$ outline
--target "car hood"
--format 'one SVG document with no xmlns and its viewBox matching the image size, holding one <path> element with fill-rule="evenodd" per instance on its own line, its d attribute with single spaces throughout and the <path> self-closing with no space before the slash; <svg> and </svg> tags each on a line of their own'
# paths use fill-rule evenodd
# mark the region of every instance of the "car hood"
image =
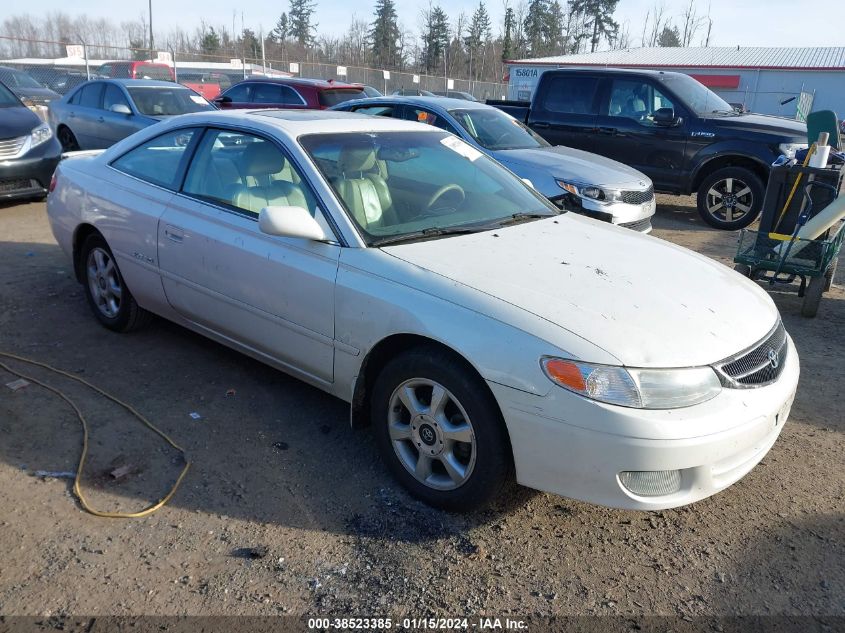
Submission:
<svg viewBox="0 0 845 633">
<path fill-rule="evenodd" d="M 786 141 L 807 142 L 807 129 L 806 124 L 790 119 L 774 116 L 755 114 L 744 114 L 736 116 L 709 117 L 708 120 L 714 125 L 724 130 L 744 131 L 749 133 L 766 135 L 777 141 Z"/>
<path fill-rule="evenodd" d="M 624 188 L 641 189 L 649 184 L 649 178 L 637 170 L 614 160 L 588 152 L 562 146 L 527 149 L 497 150 L 490 153 L 494 158 L 515 171 L 520 166 L 546 171 L 555 178 L 600 186 L 611 186 Z"/>
<path fill-rule="evenodd" d="M 33 112 L 28 108 L 23 106 L 0 107 L 0 139 L 5 139 L 19 137 L 29 134 L 38 124 L 42 123 L 41 119 Z"/>
<path fill-rule="evenodd" d="M 62 98 L 59 94 L 54 91 L 47 88 L 19 87 L 16 86 L 13 91 L 20 99 L 28 98 L 40 103 L 46 103 Z"/>
<path fill-rule="evenodd" d="M 399 245 L 383 248 L 390 255 L 496 298 L 546 320 L 592 343 L 628 366 L 651 367 L 681 367 L 713 364 L 745 349 L 762 339 L 776 323 L 778 312 L 768 295 L 754 284 L 722 264 L 665 241 L 570 213 L 558 217 L 475 234 Z M 548 341 L 562 349 L 567 349 L 565 334 L 560 341 Z"/>
</svg>

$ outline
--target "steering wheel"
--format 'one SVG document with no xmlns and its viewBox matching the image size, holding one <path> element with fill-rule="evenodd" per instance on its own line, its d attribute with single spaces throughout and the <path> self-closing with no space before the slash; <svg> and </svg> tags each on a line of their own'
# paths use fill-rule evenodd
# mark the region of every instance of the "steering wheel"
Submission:
<svg viewBox="0 0 845 633">
<path fill-rule="evenodd" d="M 452 183 L 453 184 L 448 184 L 441 187 L 431 196 L 426 206 L 426 211 L 433 211 L 436 203 L 445 195 L 452 191 L 457 192 L 461 199 L 454 205 L 456 207 L 463 203 L 466 198 L 465 192 L 459 185 Z"/>
</svg>

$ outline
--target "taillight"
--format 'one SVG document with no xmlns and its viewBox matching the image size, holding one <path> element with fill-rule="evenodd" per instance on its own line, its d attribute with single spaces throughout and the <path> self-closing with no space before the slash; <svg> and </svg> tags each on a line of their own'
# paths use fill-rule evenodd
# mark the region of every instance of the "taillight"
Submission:
<svg viewBox="0 0 845 633">
<path fill-rule="evenodd" d="M 56 186 L 57 182 L 57 177 L 55 173 L 54 173 L 51 178 L 50 184 L 49 185 L 48 192 L 51 193 L 53 192 Z"/>
</svg>

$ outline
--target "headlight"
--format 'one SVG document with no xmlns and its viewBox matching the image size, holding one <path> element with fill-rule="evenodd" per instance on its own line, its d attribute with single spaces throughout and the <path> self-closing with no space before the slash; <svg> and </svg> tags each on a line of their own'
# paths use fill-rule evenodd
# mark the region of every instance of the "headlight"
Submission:
<svg viewBox="0 0 845 633">
<path fill-rule="evenodd" d="M 48 124 L 45 123 L 38 126 L 31 132 L 31 143 L 30 147 L 33 148 L 49 140 L 53 135 L 52 131 Z"/>
<path fill-rule="evenodd" d="M 709 367 L 670 369 L 650 369 L 630 368 L 586 363 L 553 357 L 542 357 L 541 364 L 543 371 L 552 382 L 568 390 L 593 400 L 621 406 L 646 409 L 669 409 L 686 407 L 702 403 L 715 397 L 721 390 L 721 384 L 714 371 Z"/>
<path fill-rule="evenodd" d="M 574 183 L 561 180 L 556 180 L 558 186 L 577 197 L 589 199 L 601 203 L 607 203 L 621 201 L 622 197 L 621 191 L 612 189 L 602 188 L 592 185 L 578 183 Z"/>
<path fill-rule="evenodd" d="M 777 146 L 782 155 L 784 155 L 791 159 L 795 158 L 796 152 L 800 150 L 809 148 L 807 144 L 799 143 L 784 143 Z"/>
</svg>

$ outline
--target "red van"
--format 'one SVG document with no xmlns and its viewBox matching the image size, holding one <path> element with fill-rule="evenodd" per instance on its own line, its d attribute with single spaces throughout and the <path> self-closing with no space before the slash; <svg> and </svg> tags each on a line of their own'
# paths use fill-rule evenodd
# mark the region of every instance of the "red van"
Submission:
<svg viewBox="0 0 845 633">
<path fill-rule="evenodd" d="M 347 100 L 365 98 L 364 85 L 347 83 L 331 80 L 296 78 L 257 78 L 253 77 L 233 85 L 213 100 L 220 108 L 272 108 L 295 109 L 325 109 Z"/>
<path fill-rule="evenodd" d="M 172 68 L 166 64 L 141 61 L 113 61 L 102 64 L 96 71 L 101 77 L 116 78 L 141 79 L 146 79 L 168 81 L 175 81 L 174 73 Z"/>
</svg>

